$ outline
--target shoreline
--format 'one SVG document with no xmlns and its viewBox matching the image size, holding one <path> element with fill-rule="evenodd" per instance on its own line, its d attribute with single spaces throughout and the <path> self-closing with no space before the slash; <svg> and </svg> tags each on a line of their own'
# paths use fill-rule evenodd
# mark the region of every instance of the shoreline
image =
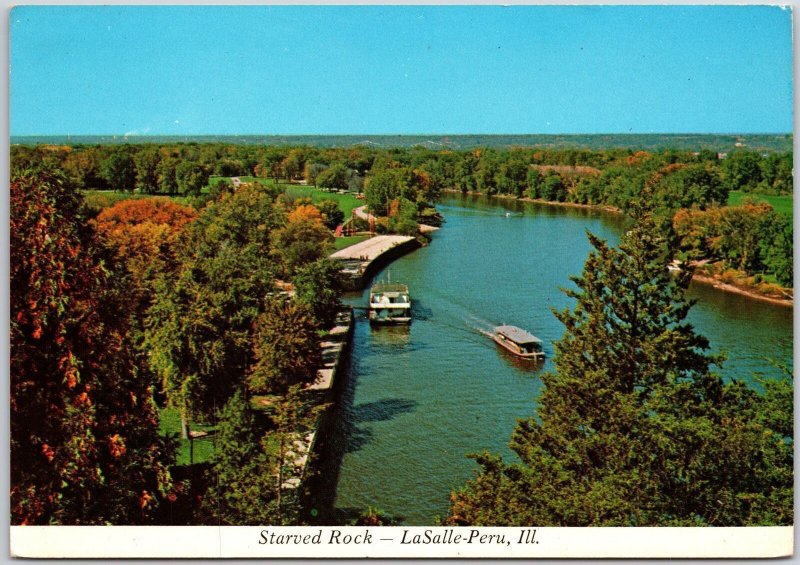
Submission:
<svg viewBox="0 0 800 565">
<path fill-rule="evenodd" d="M 724 282 L 712 276 L 702 275 L 695 272 L 692 277 L 692 281 L 713 286 L 719 290 L 741 295 L 750 298 L 768 302 L 786 307 L 793 307 L 793 299 L 779 298 L 763 294 L 754 289 L 739 286 Z M 471 196 L 481 196 L 506 200 L 511 200 L 546 205 L 588 209 L 617 214 L 622 214 L 622 210 L 616 207 L 574 203 L 549 201 L 503 194 L 488 195 L 475 191 L 469 191 L 465 193 L 455 189 L 443 189 L 442 193 L 457 194 L 463 194 Z"/>
<path fill-rule="evenodd" d="M 483 196 L 489 198 L 493 198 L 538 204 L 550 206 L 557 206 L 573 208 L 577 208 L 600 211 L 616 214 L 623 214 L 621 209 L 611 206 L 604 205 L 584 204 L 569 202 L 550 201 L 541 199 L 535 199 L 527 197 L 518 197 L 507 194 L 502 194 L 486 195 L 480 192 L 474 191 L 463 192 L 455 189 L 443 189 L 442 193 L 459 194 L 474 196 Z"/>
<path fill-rule="evenodd" d="M 702 284 L 709 285 L 726 292 L 737 294 L 750 298 L 768 302 L 785 307 L 793 308 L 793 299 L 779 298 L 762 294 L 755 290 L 738 286 L 724 282 L 712 276 L 702 275 L 694 273 L 692 277 L 692 282 L 697 282 Z"/>
</svg>

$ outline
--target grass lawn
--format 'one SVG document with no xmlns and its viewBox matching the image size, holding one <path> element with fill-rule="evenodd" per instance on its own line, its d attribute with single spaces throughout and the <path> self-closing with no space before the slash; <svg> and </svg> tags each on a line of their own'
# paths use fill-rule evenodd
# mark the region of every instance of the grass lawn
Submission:
<svg viewBox="0 0 800 565">
<path fill-rule="evenodd" d="M 747 197 L 751 197 L 759 201 L 766 201 L 773 207 L 776 212 L 790 216 L 793 215 L 793 195 L 768 195 L 757 193 L 748 193 L 741 191 L 731 191 L 729 195 L 728 205 L 733 206 L 739 205 Z"/>
<path fill-rule="evenodd" d="M 179 204 L 189 206 L 189 197 L 179 196 L 155 195 L 138 194 L 126 192 L 120 192 L 109 190 L 82 190 L 86 204 L 92 208 L 99 209 L 110 207 L 123 200 L 136 199 L 143 199 L 157 197 L 168 198 Z"/>
<path fill-rule="evenodd" d="M 356 244 L 369 238 L 371 236 L 363 235 L 359 235 L 355 236 L 349 236 L 339 237 L 334 239 L 334 246 L 336 251 L 338 251 L 345 248 Z"/>
<path fill-rule="evenodd" d="M 176 461 L 177 465 L 188 465 L 190 462 L 190 442 L 180 438 L 181 428 L 181 424 L 179 411 L 174 408 L 164 408 L 160 410 L 159 419 L 159 433 L 162 435 L 168 435 L 177 437 L 178 445 Z M 194 440 L 194 463 L 200 463 L 210 461 L 214 454 L 214 439 L 213 434 L 200 438 Z M 208 425 L 192 424 L 191 431 L 205 431 L 212 432 L 215 430 L 214 426 Z"/>
<path fill-rule="evenodd" d="M 346 221 L 351 217 L 353 209 L 365 205 L 364 201 L 357 199 L 353 194 L 341 194 L 333 193 L 312 187 L 293 185 L 286 185 L 282 184 L 278 185 L 285 190 L 287 194 L 295 198 L 310 197 L 314 203 L 327 199 L 336 201 L 343 212 Z"/>
<path fill-rule="evenodd" d="M 343 212 L 346 220 L 351 217 L 353 209 L 364 205 L 365 202 L 356 198 L 353 194 L 340 194 L 328 192 L 324 190 L 313 187 L 280 182 L 276 185 L 293 198 L 311 198 L 314 203 L 327 199 L 336 201 Z M 250 176 L 240 176 L 241 181 L 249 183 L 256 181 L 269 186 L 276 186 L 275 180 L 270 178 L 261 178 Z M 213 186 L 219 182 L 223 178 L 228 178 L 214 176 L 209 179 L 209 184 Z"/>
</svg>

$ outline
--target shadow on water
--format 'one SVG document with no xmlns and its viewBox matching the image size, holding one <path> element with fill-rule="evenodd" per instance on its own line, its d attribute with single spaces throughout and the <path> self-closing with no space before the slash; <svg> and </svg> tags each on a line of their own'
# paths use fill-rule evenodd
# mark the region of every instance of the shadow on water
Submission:
<svg viewBox="0 0 800 565">
<path fill-rule="evenodd" d="M 373 432 L 362 425 L 366 423 L 388 421 L 404 413 L 413 412 L 416 408 L 417 402 L 409 399 L 390 398 L 354 405 L 354 393 L 357 383 L 356 371 L 348 367 L 348 377 L 342 390 L 337 393 L 341 396 L 329 414 L 325 433 L 319 439 L 315 468 L 307 483 L 311 494 L 304 502 L 304 517 L 311 525 L 345 525 L 353 523 L 367 509 L 350 507 L 344 508 L 334 508 L 337 487 L 342 461 L 345 454 L 360 450 L 372 440 Z"/>
<path fill-rule="evenodd" d="M 392 419 L 398 415 L 409 412 L 413 412 L 417 404 L 417 401 L 408 399 L 383 399 L 378 401 L 361 404 L 354 407 L 351 411 L 353 421 L 358 422 L 365 422 L 386 421 Z"/>
</svg>

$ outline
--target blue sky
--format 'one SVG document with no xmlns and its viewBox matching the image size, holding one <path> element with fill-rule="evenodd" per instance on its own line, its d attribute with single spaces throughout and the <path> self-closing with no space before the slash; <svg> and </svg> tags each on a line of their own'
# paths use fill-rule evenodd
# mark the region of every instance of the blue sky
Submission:
<svg viewBox="0 0 800 565">
<path fill-rule="evenodd" d="M 26 6 L 11 12 L 10 134 L 183 134 L 510 133 L 721 133 L 790 132 L 792 128 L 792 71 L 791 12 L 769 6 L 513 6 L 374 6 L 170 7 Z"/>
</svg>

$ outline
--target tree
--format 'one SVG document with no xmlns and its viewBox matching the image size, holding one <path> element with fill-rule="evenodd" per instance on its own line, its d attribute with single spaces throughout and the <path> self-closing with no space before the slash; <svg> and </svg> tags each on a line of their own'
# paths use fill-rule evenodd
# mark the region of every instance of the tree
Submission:
<svg viewBox="0 0 800 565">
<path fill-rule="evenodd" d="M 106 182 L 101 173 L 101 163 L 100 156 L 94 148 L 87 148 L 82 150 L 76 150 L 72 151 L 67 155 L 62 164 L 62 168 L 76 188 L 88 189 L 93 188 L 103 188 Z"/>
<path fill-rule="evenodd" d="M 30 170 L 12 178 L 10 188 L 11 246 L 10 323 L 11 520 L 13 524 L 146 524 L 172 484 L 167 469 L 171 456 L 158 436 L 158 417 L 147 382 L 138 375 L 127 334 L 128 306 L 125 272 L 96 238 L 81 207 L 81 199 L 61 174 Z"/>
<path fill-rule="evenodd" d="M 753 191 L 761 180 L 760 156 L 756 153 L 749 151 L 733 151 L 723 161 L 723 168 L 726 174 L 725 181 L 729 190 L 736 190 Z"/>
<path fill-rule="evenodd" d="M 317 327 L 310 309 L 304 304 L 278 298 L 270 301 L 264 313 L 256 319 L 253 340 L 254 363 L 250 369 L 247 379 L 249 389 L 255 393 L 272 392 L 285 393 L 290 387 L 297 384 L 314 382 L 317 377 L 317 370 L 321 363 L 319 341 L 316 331 Z"/>
<path fill-rule="evenodd" d="M 726 205 L 728 197 L 728 188 L 721 180 L 718 170 L 714 167 L 707 164 L 695 164 L 693 165 L 672 165 L 667 168 L 668 170 L 658 174 L 654 183 L 656 187 L 654 196 L 660 205 L 669 210 L 675 210 L 679 208 L 690 208 L 694 207 L 702 209 L 712 205 Z"/>
<path fill-rule="evenodd" d="M 203 187 L 207 186 L 210 174 L 204 166 L 188 161 L 182 161 L 176 167 L 175 172 L 175 176 L 178 192 L 183 195 L 192 196 L 196 196 L 200 194 Z"/>
<path fill-rule="evenodd" d="M 130 326 L 128 336 L 141 358 L 138 364 L 143 368 L 147 367 L 146 359 L 148 352 L 143 343 L 145 327 L 145 320 L 158 286 L 173 275 L 179 266 L 178 253 L 179 239 L 186 225 L 194 220 L 198 214 L 191 208 L 177 204 L 166 198 L 159 197 L 146 199 L 124 200 L 102 211 L 96 219 L 98 235 L 106 241 L 128 273 L 128 300 L 131 306 Z"/>
<path fill-rule="evenodd" d="M 541 198 L 541 186 L 543 181 L 543 177 L 538 169 L 532 167 L 528 169 L 526 177 L 526 182 L 529 198 Z"/>
<path fill-rule="evenodd" d="M 778 283 L 786 287 L 793 287 L 793 222 L 791 217 L 773 213 L 762 224 L 762 237 L 759 243 L 761 257 L 766 268 L 775 275 Z"/>
<path fill-rule="evenodd" d="M 159 185 L 158 180 L 158 167 L 160 160 L 160 156 L 156 147 L 148 147 L 134 154 L 134 162 L 136 170 L 136 187 L 139 192 L 146 194 L 154 194 L 158 192 Z"/>
<path fill-rule="evenodd" d="M 341 307 L 339 285 L 338 280 L 339 268 L 334 261 L 324 258 L 309 264 L 299 269 L 294 279 L 295 291 L 294 300 L 309 307 L 316 322 L 322 328 L 327 328 L 332 326 Z"/>
<path fill-rule="evenodd" d="M 554 172 L 549 172 L 544 178 L 541 184 L 541 197 L 546 200 L 553 201 L 564 201 L 566 196 L 566 189 L 559 174 Z"/>
<path fill-rule="evenodd" d="M 237 526 L 252 525 L 278 524 L 278 501 L 275 495 L 275 478 L 278 473 L 278 462 L 262 447 L 263 426 L 259 426 L 255 416 L 240 390 L 228 400 L 221 412 L 216 437 L 216 445 L 211 486 L 203 499 L 204 511 L 210 517 L 208 521 Z"/>
<path fill-rule="evenodd" d="M 251 361 L 251 342 L 254 320 L 264 310 L 267 296 L 273 289 L 275 269 L 267 250 L 272 232 L 283 219 L 275 204 L 276 193 L 243 184 L 235 193 L 222 195 L 220 199 L 209 204 L 187 230 L 186 240 L 180 249 L 181 267 L 173 278 L 159 284 L 148 317 L 147 345 L 151 351 L 151 365 L 162 380 L 169 404 L 180 409 L 186 435 L 189 422 L 210 420 L 216 409 L 221 408 L 238 388 Z"/>
<path fill-rule="evenodd" d="M 344 221 L 344 214 L 335 200 L 329 199 L 324 199 L 317 203 L 317 207 L 322 214 L 325 226 L 329 229 L 333 230 Z"/>
<path fill-rule="evenodd" d="M 300 486 L 302 467 L 297 461 L 304 455 L 310 457 L 305 439 L 325 405 L 310 405 L 305 402 L 301 386 L 290 387 L 285 395 L 273 397 L 267 411 L 270 421 L 267 425 L 248 404 L 241 392 L 235 393 L 221 412 L 211 486 L 202 503 L 209 522 L 231 525 L 297 525 L 301 523 Z"/>
<path fill-rule="evenodd" d="M 209 191 L 209 195 L 211 199 L 218 199 L 221 195 L 226 193 L 230 193 L 234 191 L 234 187 L 231 181 L 227 178 L 219 178 L 214 184 L 210 186 Z"/>
<path fill-rule="evenodd" d="M 301 151 L 297 149 L 292 149 L 281 164 L 281 167 L 287 179 L 290 183 L 300 173 L 304 171 L 304 159 Z"/>
<path fill-rule="evenodd" d="M 344 190 L 348 188 L 348 178 L 347 169 L 342 163 L 335 163 L 318 173 L 316 177 L 316 186 L 329 190 Z"/>
<path fill-rule="evenodd" d="M 136 168 L 130 155 L 126 149 L 115 150 L 101 162 L 100 173 L 112 189 L 120 191 L 133 191 L 136 181 Z"/>
<path fill-rule="evenodd" d="M 792 447 L 791 430 L 773 427 L 763 406 L 778 406 L 769 392 L 763 397 L 738 382 L 726 384 L 709 369 L 721 360 L 705 353 L 709 343 L 685 321 L 691 304 L 682 297 L 690 272 L 673 279 L 665 267 L 671 255 L 648 212 L 637 206 L 638 219 L 616 250 L 590 234 L 594 250 L 588 257 L 581 276 L 573 279 L 578 289 L 566 291 L 576 302 L 574 309 L 556 313 L 567 330 L 556 346 L 555 373 L 544 376 L 537 417 L 519 421 L 510 445 L 520 460 L 509 464 L 487 452 L 476 456 L 481 470 L 465 488 L 453 495 L 449 524 L 586 526 L 707 525 L 730 526 L 791 523 Z"/>
<path fill-rule="evenodd" d="M 172 157 L 165 157 L 160 160 L 156 168 L 158 183 L 158 191 L 162 194 L 175 194 L 178 190 L 178 185 L 176 175 L 176 169 L 178 164 L 178 160 Z"/>
<path fill-rule="evenodd" d="M 325 165 L 320 163 L 312 163 L 306 162 L 304 169 L 304 177 L 307 183 L 317 186 L 317 179 L 320 173 L 326 169 Z"/>
<path fill-rule="evenodd" d="M 387 214 L 389 219 L 388 226 L 389 230 L 403 235 L 416 236 L 419 232 L 419 228 L 417 206 L 409 200 L 401 197 L 391 201 Z"/>
<path fill-rule="evenodd" d="M 301 213 L 296 213 L 285 226 L 275 231 L 272 246 L 272 253 L 281 260 L 285 276 L 291 277 L 303 266 L 326 256 L 333 237 L 332 233 L 322 224 L 321 216 L 316 208 L 311 206 L 318 214 L 313 218 L 304 217 Z"/>
</svg>

